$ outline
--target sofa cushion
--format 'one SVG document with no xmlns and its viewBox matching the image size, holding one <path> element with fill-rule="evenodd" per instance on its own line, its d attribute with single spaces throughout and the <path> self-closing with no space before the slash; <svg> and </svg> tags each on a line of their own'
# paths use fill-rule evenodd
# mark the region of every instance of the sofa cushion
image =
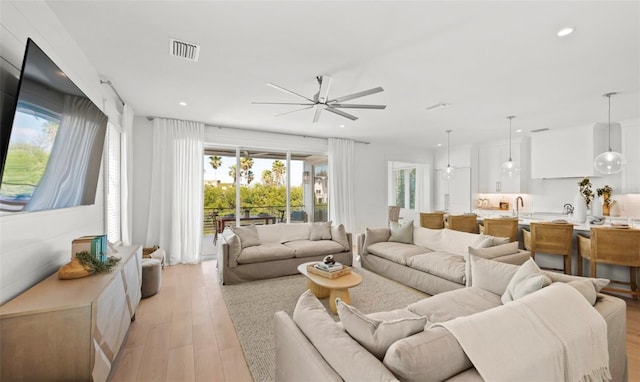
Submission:
<svg viewBox="0 0 640 382">
<path fill-rule="evenodd" d="M 326 222 L 314 222 L 310 224 L 310 229 L 309 240 L 315 241 L 320 240 L 331 240 L 331 227 L 332 221 L 328 221 Z"/>
<path fill-rule="evenodd" d="M 488 247 L 478 248 L 470 247 L 468 248 L 469 254 L 477 256 L 488 259 L 492 259 L 498 257 L 514 254 L 519 252 L 518 246 L 518 242 L 510 242 L 512 243 L 501 244 Z"/>
<path fill-rule="evenodd" d="M 297 258 L 303 257 L 324 256 L 345 251 L 341 244 L 331 240 L 320 240 L 316 241 L 306 240 L 298 240 L 294 241 L 290 241 L 283 244 L 285 247 L 293 249 Z"/>
<path fill-rule="evenodd" d="M 413 243 L 416 245 L 431 249 L 431 243 L 441 240 L 444 229 L 431 229 L 419 226 L 414 226 L 413 237 Z"/>
<path fill-rule="evenodd" d="M 389 370 L 374 356 L 359 344 L 344 331 L 339 324 L 334 321 L 324 307 L 308 289 L 300 297 L 294 309 L 293 320 L 300 329 L 322 356 L 341 377 L 347 381 L 353 380 L 372 381 L 393 381 L 397 380 Z M 360 367 L 353 367 L 354 363 Z"/>
<path fill-rule="evenodd" d="M 460 255 L 443 252 L 431 252 L 429 253 L 416 255 L 406 259 L 406 265 L 414 269 L 416 269 L 460 284 L 464 284 L 465 274 L 465 264 L 464 257 Z"/>
<path fill-rule="evenodd" d="M 245 264 L 276 260 L 292 258 L 295 257 L 295 250 L 282 244 L 276 243 L 268 243 L 243 249 L 238 256 L 237 261 L 240 264 Z"/>
<path fill-rule="evenodd" d="M 397 222 L 390 222 L 390 236 L 388 241 L 409 244 L 413 244 L 413 220 L 409 221 L 401 224 Z"/>
<path fill-rule="evenodd" d="M 387 351 L 383 361 L 384 365 L 390 370 L 401 380 L 407 382 L 433 382 L 446 380 L 472 367 L 472 364 L 455 338 L 449 331 L 441 327 L 434 327 L 397 341 L 391 345 Z"/>
<path fill-rule="evenodd" d="M 262 243 L 282 243 L 295 240 L 308 240 L 310 233 L 310 225 L 307 223 L 292 223 L 290 224 L 280 223 L 278 224 L 269 224 L 256 226 L 258 234 Z"/>
<path fill-rule="evenodd" d="M 447 252 L 464 256 L 468 251 L 468 246 L 477 247 L 484 239 L 478 234 L 470 233 L 452 230 L 444 228 L 438 240 L 434 240 L 426 247 L 434 251 Z"/>
<path fill-rule="evenodd" d="M 339 224 L 341 225 L 331 227 L 331 240 L 332 240 L 340 244 L 346 250 L 351 250 L 346 230 L 343 224 Z"/>
<path fill-rule="evenodd" d="M 429 252 L 429 249 L 414 245 L 395 242 L 379 242 L 369 246 L 367 250 L 372 254 L 403 265 L 407 265 L 407 259 L 413 256 Z"/>
<path fill-rule="evenodd" d="M 336 303 L 338 314 L 345 330 L 359 343 L 379 359 L 382 360 L 389 346 L 399 339 L 404 338 L 423 330 L 426 323 L 426 318 L 418 316 L 407 310 L 396 310 L 394 314 L 400 316 L 390 320 L 380 320 L 364 314 L 357 309 L 337 299 Z"/>
<path fill-rule="evenodd" d="M 502 295 L 501 300 L 503 304 L 515 300 L 519 299 L 529 294 L 539 290 L 546 286 L 550 285 L 551 281 L 548 276 L 544 275 L 533 259 L 531 258 L 521 265 L 507 285 L 505 291 Z"/>
<path fill-rule="evenodd" d="M 248 226 L 238 226 L 230 227 L 233 232 L 237 235 L 240 240 L 241 248 L 246 248 L 260 245 L 261 243 L 260 239 L 257 232 L 255 225 L 250 225 Z"/>
<path fill-rule="evenodd" d="M 366 228 L 364 246 L 364 250 L 368 252 L 368 247 L 373 244 L 380 242 L 387 242 L 390 236 L 390 228 Z"/>
<path fill-rule="evenodd" d="M 412 304 L 408 305 L 407 309 L 419 316 L 425 316 L 429 323 L 445 322 L 455 318 L 469 315 L 489 309 L 501 305 L 500 296 L 485 290 L 474 287 L 453 290 L 424 299 Z"/>
</svg>

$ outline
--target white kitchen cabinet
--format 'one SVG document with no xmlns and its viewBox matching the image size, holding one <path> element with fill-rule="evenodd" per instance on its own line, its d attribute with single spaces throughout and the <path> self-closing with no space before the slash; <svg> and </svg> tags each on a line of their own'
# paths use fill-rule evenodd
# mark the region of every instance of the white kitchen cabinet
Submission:
<svg viewBox="0 0 640 382">
<path fill-rule="evenodd" d="M 512 177 L 502 173 L 501 167 L 503 163 L 509 160 L 509 142 L 485 144 L 478 147 L 478 193 L 522 193 L 527 192 L 529 175 L 528 139 L 524 138 L 513 141 L 511 145 L 511 159 L 517 163 L 521 170 L 519 174 Z"/>
<path fill-rule="evenodd" d="M 465 213 L 471 211 L 471 170 L 469 167 L 455 168 L 453 175 L 449 181 L 442 178 L 443 170 L 436 170 L 434 177 L 434 210 L 447 211 L 453 213 Z"/>
<path fill-rule="evenodd" d="M 623 125 L 622 131 L 623 141 L 623 145 L 622 152 L 626 159 L 627 164 L 622 173 L 622 194 L 640 194 L 640 121 L 634 121 L 634 123 Z"/>
<path fill-rule="evenodd" d="M 557 129 L 531 134 L 531 175 L 532 179 L 586 177 L 603 176 L 596 172 L 593 165 L 593 161 L 596 156 L 608 149 L 608 129 L 604 123 L 596 126 L 583 126 Z M 621 143 L 620 126 L 612 125 L 611 132 L 611 146 L 613 150 L 620 151 Z"/>
<path fill-rule="evenodd" d="M 122 259 L 114 271 L 73 280 L 61 280 L 54 274 L 0 307 L 0 380 L 13 381 L 48 380 L 83 381 L 106 381 L 113 362 L 119 351 L 140 300 L 142 251 L 140 246 L 118 247 L 117 255 Z"/>
</svg>

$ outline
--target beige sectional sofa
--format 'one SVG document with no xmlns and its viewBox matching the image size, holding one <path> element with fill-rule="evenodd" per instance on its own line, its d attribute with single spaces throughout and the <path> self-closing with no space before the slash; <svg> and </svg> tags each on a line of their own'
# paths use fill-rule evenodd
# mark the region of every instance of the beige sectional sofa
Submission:
<svg viewBox="0 0 640 382">
<path fill-rule="evenodd" d="M 362 267 L 411 287 L 432 295 L 464 287 L 465 283 L 465 264 L 464 256 L 471 251 L 476 255 L 497 261 L 520 265 L 530 257 L 529 251 L 518 250 L 518 242 L 509 243 L 509 239 L 445 229 L 430 229 L 414 225 L 410 222 L 402 226 L 397 225 L 390 228 L 367 228 L 365 233 L 357 236 L 358 255 L 360 255 Z"/>
<path fill-rule="evenodd" d="M 342 322 L 336 322 L 317 299 L 308 291 L 301 296 L 292 317 L 282 311 L 275 313 L 274 322 L 276 357 L 276 382 L 295 381 L 482 381 L 487 369 L 477 368 L 469 357 L 467 348 L 460 345 L 459 338 L 448 325 L 457 321 L 474 322 L 481 320 L 496 322 L 509 316 L 511 310 L 537 302 L 537 311 L 508 322 L 503 333 L 498 326 L 489 336 L 484 330 L 474 329 L 475 333 L 487 337 L 481 346 L 494 366 L 490 372 L 511 373 L 507 380 L 537 380 L 548 374 L 552 367 L 560 374 L 577 368 L 579 372 L 610 374 L 613 381 L 627 381 L 626 328 L 626 304 L 622 299 L 597 293 L 609 280 L 583 278 L 538 270 L 532 260 L 520 266 L 470 256 L 467 271 L 468 287 L 449 291 L 417 302 L 402 309 L 365 315 L 340 301 L 337 308 Z M 565 327 L 551 337 L 562 337 L 567 341 L 544 341 L 535 352 L 526 341 L 537 341 L 538 332 L 530 327 L 535 320 L 543 327 Z M 531 287 L 531 280 L 543 282 L 517 296 L 509 293 L 524 285 Z M 521 279 L 521 270 L 529 266 L 536 268 L 536 276 Z M 475 363 L 485 368 L 487 361 L 479 362 L 474 354 Z M 587 319 L 598 323 L 592 327 L 584 324 Z M 579 346 L 595 339 L 598 345 Z M 498 356 L 506 353 L 526 354 L 522 356 Z M 581 357 L 578 362 L 567 362 L 572 357 Z M 544 316 L 536 313 L 545 310 L 552 312 Z M 562 312 L 562 319 L 556 318 L 555 312 Z M 533 368 L 541 363 L 550 367 Z M 559 357 L 561 361 L 544 363 Z M 595 353 L 606 356 L 591 357 Z M 551 380 L 565 380 L 561 377 Z"/>
<path fill-rule="evenodd" d="M 326 255 L 333 255 L 335 260 L 345 265 L 352 265 L 352 240 L 351 233 L 346 233 L 343 225 L 332 226 L 330 221 L 319 223 L 304 223 L 261 225 L 256 225 L 236 227 L 228 227 L 222 234 L 222 241 L 218 248 L 217 256 L 219 279 L 222 284 L 234 284 L 249 281 L 296 274 L 298 265 L 306 262 L 322 260 Z"/>
</svg>

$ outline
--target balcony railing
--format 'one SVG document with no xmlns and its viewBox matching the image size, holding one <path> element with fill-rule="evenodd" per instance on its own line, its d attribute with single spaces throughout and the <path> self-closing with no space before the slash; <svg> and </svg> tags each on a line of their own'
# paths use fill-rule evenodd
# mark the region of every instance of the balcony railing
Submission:
<svg viewBox="0 0 640 382">
<path fill-rule="evenodd" d="M 277 223 L 286 222 L 286 206 L 277 205 L 273 206 L 259 206 L 245 207 L 241 208 L 241 216 L 256 216 L 262 214 L 264 214 L 275 217 Z M 215 223 L 216 217 L 229 216 L 235 216 L 235 207 L 223 208 L 206 208 L 205 206 L 203 216 L 203 234 L 210 235 L 215 233 Z M 291 214 L 291 222 L 307 222 L 307 214 L 303 205 L 290 206 Z"/>
</svg>

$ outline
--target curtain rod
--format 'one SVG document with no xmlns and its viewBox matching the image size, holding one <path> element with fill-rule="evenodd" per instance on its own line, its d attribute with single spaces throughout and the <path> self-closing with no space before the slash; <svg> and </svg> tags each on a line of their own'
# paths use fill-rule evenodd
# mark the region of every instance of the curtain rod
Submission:
<svg viewBox="0 0 640 382">
<path fill-rule="evenodd" d="M 328 139 L 332 137 L 325 137 L 309 135 L 305 135 L 289 133 L 275 132 L 270 132 L 262 130 L 245 128 L 234 127 L 216 126 L 208 125 L 212 127 L 216 127 L 219 129 L 225 128 L 226 129 L 231 129 L 247 131 L 252 132 L 257 132 L 274 134 L 291 136 L 298 137 L 307 138 L 324 139 Z M 371 143 L 367 141 L 363 141 L 347 138 L 343 139 L 350 139 L 356 143 L 369 145 Z M 147 116 L 147 120 L 151 121 L 157 117 Z"/>
<path fill-rule="evenodd" d="M 118 92 L 115 88 L 110 80 L 100 80 L 100 82 L 101 84 L 110 86 L 114 92 L 117 97 L 124 106 L 125 104 L 125 103 L 121 96 L 120 96 Z"/>
</svg>

